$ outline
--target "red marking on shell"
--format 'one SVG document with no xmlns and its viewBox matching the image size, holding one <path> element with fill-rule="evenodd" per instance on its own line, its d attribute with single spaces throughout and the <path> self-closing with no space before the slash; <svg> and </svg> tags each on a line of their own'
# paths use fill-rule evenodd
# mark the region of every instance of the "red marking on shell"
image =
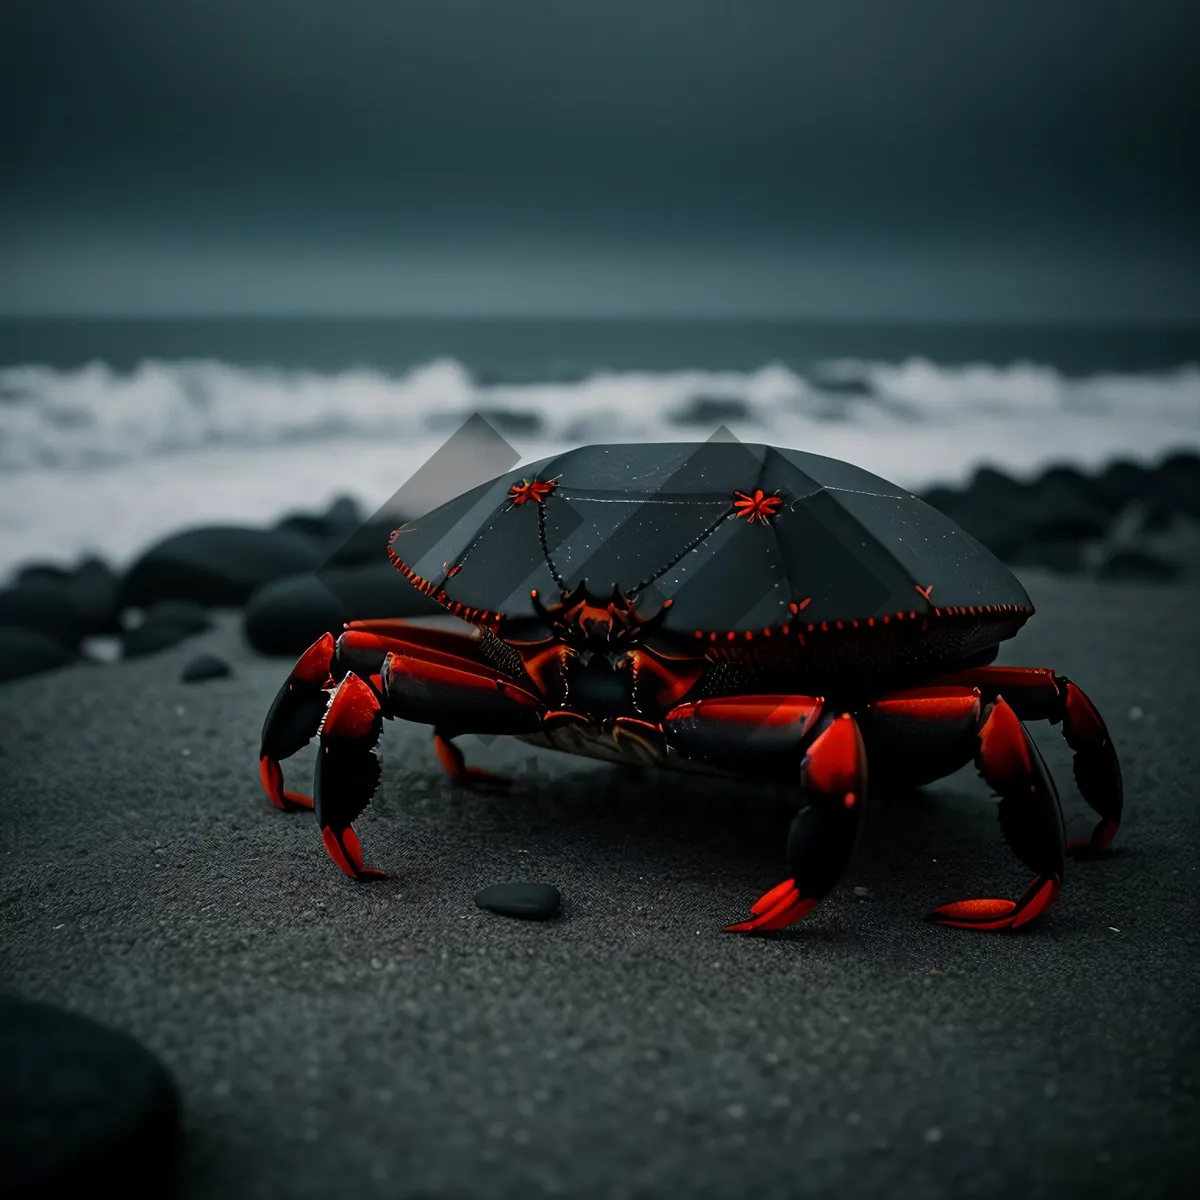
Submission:
<svg viewBox="0 0 1200 1200">
<path fill-rule="evenodd" d="M 757 489 L 752 495 L 739 491 L 734 491 L 733 506 L 736 517 L 744 517 L 750 522 L 757 520 L 761 523 L 765 524 L 776 515 L 783 503 L 782 498 L 777 495 L 766 495 L 762 489 Z"/>
<path fill-rule="evenodd" d="M 531 500 L 538 504 L 542 504 L 547 496 L 552 492 L 557 485 L 557 480 L 546 481 L 531 480 L 512 485 L 508 494 L 513 506 L 522 506 Z"/>
</svg>

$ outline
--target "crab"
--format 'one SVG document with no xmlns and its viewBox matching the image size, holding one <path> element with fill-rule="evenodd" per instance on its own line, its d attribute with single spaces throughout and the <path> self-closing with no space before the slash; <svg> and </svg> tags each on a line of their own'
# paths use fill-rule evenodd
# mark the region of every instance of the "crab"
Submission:
<svg viewBox="0 0 1200 1200">
<path fill-rule="evenodd" d="M 726 930 L 752 934 L 799 922 L 831 891 L 852 857 L 862 827 L 868 776 L 919 787 L 973 762 L 997 796 L 1002 835 L 1034 877 L 1019 898 L 970 898 L 941 905 L 928 918 L 942 925 L 985 931 L 1014 930 L 1044 913 L 1058 898 L 1067 857 L 1105 854 L 1122 819 L 1123 785 L 1117 754 L 1099 712 L 1078 685 L 1050 668 L 993 665 L 1001 642 L 1016 635 L 1034 611 L 1022 584 L 990 552 L 938 511 L 903 489 L 849 463 L 795 450 L 717 440 L 700 444 L 598 445 L 576 449 L 486 482 L 393 532 L 386 553 L 402 577 L 447 610 L 442 618 L 357 620 L 321 637 L 301 656 L 271 707 L 262 735 L 259 775 L 278 809 L 314 809 L 325 848 L 338 867 L 357 882 L 377 879 L 353 827 L 381 779 L 375 749 L 385 717 L 432 726 L 435 754 L 454 781 L 470 786 L 504 782 L 466 763 L 455 737 L 508 734 L 540 747 L 609 760 L 794 787 L 798 806 L 784 847 L 789 874 Z M 1090 837 L 1068 842 L 1057 790 L 1025 722 L 1057 723 L 1072 751 L 1078 791 L 1099 817 Z M 285 790 L 281 762 L 319 735 L 313 798 Z"/>
</svg>

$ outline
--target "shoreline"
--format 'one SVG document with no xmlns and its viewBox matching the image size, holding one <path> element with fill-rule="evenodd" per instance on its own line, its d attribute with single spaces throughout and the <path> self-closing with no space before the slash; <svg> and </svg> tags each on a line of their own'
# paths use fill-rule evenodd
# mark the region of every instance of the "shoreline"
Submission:
<svg viewBox="0 0 1200 1200">
<path fill-rule="evenodd" d="M 798 1177 L 814 1195 L 841 1195 L 849 1178 L 863 1194 L 1003 1197 L 1186 1191 L 1196 1176 L 1191 1146 L 1197 1047 L 1183 996 L 1199 985 L 1193 860 L 1200 813 L 1193 801 L 1200 751 L 1189 721 L 1200 704 L 1197 586 L 1112 583 L 1021 571 L 1038 613 L 1002 651 L 1002 662 L 1053 667 L 1081 684 L 1106 717 L 1125 770 L 1127 814 L 1110 861 L 1071 865 L 1058 906 L 1031 928 L 1009 936 L 940 929 L 920 920 L 936 904 L 989 889 L 1015 895 L 1028 880 L 1001 837 L 992 796 L 970 768 L 911 796 L 869 798 L 863 844 L 833 894 L 796 928 L 749 940 L 718 932 L 779 876 L 789 812 L 740 786 L 641 775 L 501 739 L 462 739 L 472 763 L 516 775 L 514 794 L 498 798 L 451 788 L 438 766 L 427 729 L 389 721 L 379 747 L 384 783 L 359 825 L 367 860 L 392 872 L 384 883 L 356 887 L 327 860 L 311 815 L 280 815 L 263 797 L 256 773 L 259 727 L 289 664 L 253 653 L 232 609 L 187 643 L 101 668 L 70 667 L 2 686 L 0 969 L 6 991 L 66 1007 L 133 1034 L 164 1061 L 179 1084 L 186 1121 L 179 1194 L 186 1197 L 454 1195 L 484 1198 L 603 1191 L 634 1179 L 643 1196 L 794 1195 Z M 550 922 L 511 922 L 476 908 L 475 890 L 503 880 L 546 880 L 563 892 L 563 915 Z M 1091 827 L 1058 730 L 1030 726 L 1061 793 L 1071 836 Z M 200 651 L 231 661 L 234 675 L 193 686 L 179 682 L 180 669 Z M 308 789 L 312 748 L 284 762 L 288 785 Z"/>
<path fill-rule="evenodd" d="M 156 652 L 209 627 L 211 608 L 239 608 L 251 646 L 264 654 L 298 654 L 329 627 L 339 628 L 344 621 L 381 615 L 418 616 L 441 610 L 394 573 L 383 554 L 391 530 L 406 518 L 392 505 L 368 518 L 345 496 L 322 512 L 294 512 L 269 528 L 231 525 L 185 528 L 150 545 L 120 573 L 95 556 L 69 566 L 51 562 L 27 563 L 0 592 L 0 681 L 86 658 L 99 661 Z M 1120 460 L 1093 474 L 1060 465 L 1022 482 L 992 468 L 980 469 L 965 488 L 928 488 L 924 497 L 1014 569 L 1042 568 L 1094 580 L 1178 583 L 1200 579 L 1200 454 L 1180 451 L 1151 466 Z"/>
</svg>

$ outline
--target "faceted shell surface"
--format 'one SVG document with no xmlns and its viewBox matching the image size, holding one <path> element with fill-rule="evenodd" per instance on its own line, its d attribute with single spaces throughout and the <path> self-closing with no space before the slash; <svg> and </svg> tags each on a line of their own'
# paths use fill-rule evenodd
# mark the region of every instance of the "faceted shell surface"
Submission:
<svg viewBox="0 0 1200 1200">
<path fill-rule="evenodd" d="M 531 590 L 549 604 L 584 580 L 590 595 L 607 600 L 618 587 L 646 618 L 671 599 L 661 631 L 692 637 L 695 632 L 756 633 L 797 620 L 811 623 L 864 620 L 901 612 L 975 608 L 1033 610 L 1024 588 L 1000 560 L 948 518 L 903 489 L 849 463 L 800 451 L 734 442 L 593 445 L 556 455 L 480 485 L 396 531 L 391 548 L 394 561 L 409 578 L 447 603 L 511 621 L 532 617 Z M 759 490 L 782 501 L 760 521 L 735 504 L 735 492 L 752 497 Z M 534 480 L 555 485 L 541 500 L 513 503 L 513 487 Z"/>
</svg>

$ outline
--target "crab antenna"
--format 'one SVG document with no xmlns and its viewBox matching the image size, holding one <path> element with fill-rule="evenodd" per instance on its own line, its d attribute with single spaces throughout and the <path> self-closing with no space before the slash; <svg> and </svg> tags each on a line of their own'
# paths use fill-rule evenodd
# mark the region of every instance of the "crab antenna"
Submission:
<svg viewBox="0 0 1200 1200">
<path fill-rule="evenodd" d="M 643 633 L 656 629 L 662 624 L 668 611 L 673 604 L 673 599 L 665 599 L 659 610 L 651 617 L 642 622 L 642 629 Z"/>
<path fill-rule="evenodd" d="M 551 618 L 550 614 L 542 602 L 537 589 L 532 589 L 530 594 L 532 606 L 537 616 L 544 619 L 549 622 Z"/>
</svg>

